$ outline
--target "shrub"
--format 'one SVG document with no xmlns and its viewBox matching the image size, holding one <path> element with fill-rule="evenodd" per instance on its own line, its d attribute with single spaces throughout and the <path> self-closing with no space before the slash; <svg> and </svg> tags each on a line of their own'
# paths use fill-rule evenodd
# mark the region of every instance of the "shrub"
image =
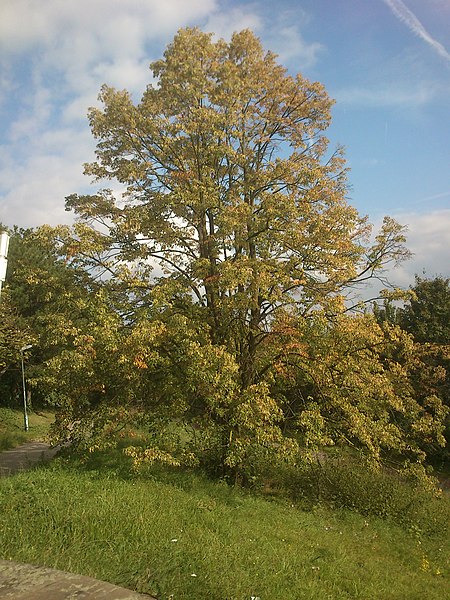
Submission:
<svg viewBox="0 0 450 600">
<path fill-rule="evenodd" d="M 418 528 L 425 534 L 433 535 L 438 533 L 442 535 L 448 530 L 450 521 L 450 500 L 446 494 L 426 489 L 419 484 L 408 481 L 397 474 L 381 470 L 370 469 L 365 465 L 334 459 L 328 459 L 323 463 L 315 462 L 298 466 L 294 469 L 288 467 L 284 470 L 282 485 L 291 498 L 297 501 L 311 505 L 322 503 L 337 508 L 349 509 L 364 515 L 393 519 L 407 528 Z"/>
</svg>

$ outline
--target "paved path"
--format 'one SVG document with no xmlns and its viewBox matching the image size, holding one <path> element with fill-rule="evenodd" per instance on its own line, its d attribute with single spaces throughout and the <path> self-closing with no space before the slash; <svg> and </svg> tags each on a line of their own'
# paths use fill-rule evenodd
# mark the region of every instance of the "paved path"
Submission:
<svg viewBox="0 0 450 600">
<path fill-rule="evenodd" d="M 134 592 L 96 579 L 37 566 L 10 561 L 0 560 L 0 600 L 157 600 L 151 596 Z M 58 452 L 59 448 L 52 448 L 47 444 L 40 442 L 30 442 L 21 446 L 0 453 L 0 477 L 10 475 L 27 469 L 34 464 L 51 459 Z"/>
<path fill-rule="evenodd" d="M 34 464 L 51 459 L 57 453 L 60 448 L 58 447 L 51 448 L 48 444 L 41 442 L 29 442 L 20 446 L 0 453 L 0 477 L 10 475 L 27 469 Z"/>
<path fill-rule="evenodd" d="M 0 599 L 5 600 L 157 600 L 152 597 L 144 594 L 140 594 L 111 584 L 87 577 L 50 569 L 10 561 L 0 560 Z"/>
</svg>

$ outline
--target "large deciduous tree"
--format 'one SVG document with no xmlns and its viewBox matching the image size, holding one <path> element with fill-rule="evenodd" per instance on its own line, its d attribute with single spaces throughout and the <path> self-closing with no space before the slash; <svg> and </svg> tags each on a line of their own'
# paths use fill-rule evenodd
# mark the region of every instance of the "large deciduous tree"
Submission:
<svg viewBox="0 0 450 600">
<path fill-rule="evenodd" d="M 128 323 L 134 322 L 141 335 L 142 351 L 136 353 L 134 363 L 140 368 L 148 402 L 161 396 L 152 383 L 165 365 L 167 377 L 162 386 L 180 402 L 178 416 L 187 414 L 202 432 L 214 430 L 222 463 L 234 468 L 271 450 L 288 452 L 293 443 L 284 441 L 279 425 L 283 418 L 283 392 L 276 393 L 276 370 L 291 368 L 299 343 L 299 328 L 282 326 L 285 322 L 319 323 L 328 342 L 333 320 L 349 308 L 343 298 L 369 278 L 382 278 L 385 265 L 405 259 L 403 228 L 387 217 L 373 243 L 369 242 L 371 227 L 346 200 L 346 169 L 341 148 L 330 153 L 324 133 L 329 124 L 332 102 L 322 85 L 288 73 L 249 30 L 235 33 L 228 44 L 196 29 L 180 30 L 161 59 L 151 65 L 154 79 L 137 105 L 128 93 L 104 86 L 99 97 L 102 107 L 89 110 L 89 122 L 97 143 L 96 160 L 85 166 L 85 173 L 100 181 L 110 180 L 123 186 L 121 196 L 106 188 L 93 195 L 70 195 L 66 204 L 79 218 L 64 247 L 68 260 L 81 261 L 118 290 L 124 283 L 129 304 Z M 360 443 L 370 446 L 390 417 L 389 402 L 395 403 L 393 387 L 369 365 L 356 386 L 361 391 L 364 380 L 379 381 L 386 409 L 376 409 L 376 389 L 358 401 L 356 389 L 345 398 L 323 370 L 322 378 L 328 394 L 336 399 L 343 419 L 355 419 L 351 430 Z M 154 324 L 147 345 L 143 315 L 151 314 Z M 385 438 L 395 445 L 398 434 L 386 425 Z M 352 378 L 340 376 L 348 390 Z M 378 333 L 364 335 L 377 343 Z M 352 413 L 351 404 L 364 407 Z M 311 363 L 305 372 L 311 377 Z"/>
<path fill-rule="evenodd" d="M 104 86 L 100 95 L 103 109 L 91 109 L 89 116 L 92 132 L 98 141 L 96 162 L 85 166 L 85 172 L 99 180 L 112 179 L 127 187 L 121 203 L 107 189 L 94 196 L 69 196 L 67 203 L 85 222 L 102 224 L 101 232 L 83 231 L 90 238 L 91 258 L 103 268 L 114 271 L 113 265 L 139 259 L 142 269 L 157 262 L 165 275 L 179 283 L 203 309 L 202 317 L 210 329 L 212 343 L 225 345 L 237 358 L 243 387 L 258 381 L 264 365 L 257 363 L 258 347 L 270 331 L 270 324 L 277 310 L 291 306 L 305 315 L 321 306 L 333 312 L 333 298 L 350 285 L 380 270 L 384 262 L 404 257 L 402 229 L 389 219 L 371 249 L 366 244 L 369 226 L 345 200 L 346 184 L 344 161 L 340 150 L 327 155 L 327 141 L 323 134 L 329 123 L 332 103 L 321 84 L 309 82 L 301 76 L 291 77 L 270 52 L 265 53 L 256 37 L 248 30 L 234 35 L 228 44 L 196 29 L 180 30 L 162 58 L 151 66 L 157 83 L 148 86 L 139 105 L 134 105 L 129 94 Z"/>
</svg>

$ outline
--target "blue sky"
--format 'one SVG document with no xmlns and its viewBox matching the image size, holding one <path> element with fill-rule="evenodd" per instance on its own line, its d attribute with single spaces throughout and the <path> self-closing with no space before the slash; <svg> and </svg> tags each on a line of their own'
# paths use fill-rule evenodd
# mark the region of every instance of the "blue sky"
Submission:
<svg viewBox="0 0 450 600">
<path fill-rule="evenodd" d="M 350 169 L 348 201 L 377 226 L 386 213 L 409 226 L 408 244 L 415 257 L 390 276 L 399 286 L 407 286 L 415 273 L 450 275 L 450 0 L 271 0 L 250 2 L 226 0 L 0 0 L 0 223 L 28 227 L 69 222 L 72 216 L 64 211 L 64 197 L 72 192 L 84 192 L 89 182 L 82 174 L 82 164 L 92 159 L 94 148 L 86 117 L 87 108 L 93 106 L 102 83 L 130 90 L 137 101 L 151 77 L 147 64 L 161 55 L 179 27 L 196 25 L 227 39 L 233 31 L 249 27 L 293 74 L 300 72 L 309 79 L 321 81 L 336 102 L 328 136 L 332 146 L 343 144 Z"/>
</svg>

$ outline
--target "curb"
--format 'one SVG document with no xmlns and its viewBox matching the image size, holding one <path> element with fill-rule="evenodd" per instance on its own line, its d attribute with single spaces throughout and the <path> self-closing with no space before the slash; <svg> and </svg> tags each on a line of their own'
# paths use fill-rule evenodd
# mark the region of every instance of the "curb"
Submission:
<svg viewBox="0 0 450 600">
<path fill-rule="evenodd" d="M 115 585 L 88 577 L 47 568 L 12 561 L 0 560 L 0 599 L 5 600 L 157 600 L 153 597 L 145 594 L 140 594 Z"/>
</svg>

